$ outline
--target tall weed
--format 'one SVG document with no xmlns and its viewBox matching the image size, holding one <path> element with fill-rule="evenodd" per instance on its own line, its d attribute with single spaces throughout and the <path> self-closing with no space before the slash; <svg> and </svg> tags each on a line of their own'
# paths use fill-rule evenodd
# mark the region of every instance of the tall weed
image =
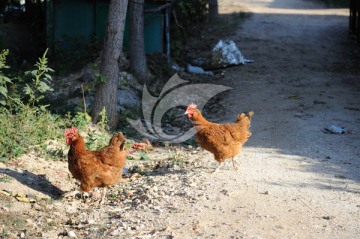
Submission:
<svg viewBox="0 0 360 239">
<path fill-rule="evenodd" d="M 21 97 L 19 86 L 14 83 L 14 79 L 9 78 L 3 73 L 3 69 L 9 68 L 6 65 L 6 58 L 8 51 L 1 51 L 0 58 L 0 103 L 2 106 L 0 109 L 0 122 L 2 122 L 0 129 L 0 160 L 4 162 L 10 159 L 18 156 L 24 153 L 47 140 L 61 137 L 66 121 L 46 110 L 46 105 L 42 105 L 40 102 L 46 92 L 52 90 L 48 84 L 52 79 L 49 73 L 54 71 L 47 66 L 46 51 L 35 65 L 35 70 L 27 73 L 31 78 L 31 83 L 26 84 L 23 90 L 25 97 Z"/>
<path fill-rule="evenodd" d="M 93 150 L 107 145 L 109 141 L 109 135 L 106 131 L 108 118 L 107 120 L 105 108 L 100 114 L 102 119 L 96 127 L 90 127 L 91 117 L 85 112 L 79 112 L 73 117 L 69 114 L 64 117 L 52 114 L 47 109 L 47 105 L 42 104 L 42 100 L 46 93 L 53 90 L 48 84 L 53 80 L 50 74 L 54 71 L 48 67 L 48 62 L 46 56 L 47 50 L 35 65 L 35 69 L 25 73 L 25 76 L 7 77 L 3 71 L 9 67 L 6 64 L 6 57 L 9 52 L 5 50 L 0 53 L 0 103 L 3 107 L 0 107 L 0 162 L 5 162 L 20 155 L 28 152 L 32 150 L 38 151 L 42 155 L 49 155 L 64 158 L 63 151 L 57 149 L 47 150 L 47 144 L 53 140 L 63 142 L 65 148 L 65 143 L 63 137 L 64 128 L 69 127 L 78 127 L 87 141 L 87 148 Z M 25 86 L 20 84 L 23 77 L 30 77 L 26 82 Z"/>
</svg>

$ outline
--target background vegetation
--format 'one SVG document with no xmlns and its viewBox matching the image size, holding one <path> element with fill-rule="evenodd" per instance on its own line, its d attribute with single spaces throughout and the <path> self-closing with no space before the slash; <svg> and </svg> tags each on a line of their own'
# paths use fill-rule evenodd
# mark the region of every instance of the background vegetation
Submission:
<svg viewBox="0 0 360 239">
<path fill-rule="evenodd" d="M 88 132 L 88 148 L 93 149 L 105 145 L 109 139 L 109 135 L 106 131 L 106 116 L 104 112 L 96 130 L 89 129 L 89 116 L 82 112 L 78 112 L 73 117 L 69 114 L 62 116 L 51 113 L 48 109 L 48 105 L 44 105 L 42 101 L 46 93 L 53 90 L 49 85 L 52 80 L 51 74 L 53 71 L 48 65 L 48 61 L 46 57 L 47 49 L 43 55 L 36 63 L 33 70 L 14 76 L 9 76 L 6 71 L 10 69 L 6 64 L 6 59 L 9 53 L 9 50 L 3 50 L 0 54 L 0 120 L 1 124 L 0 131 L 0 161 L 5 162 L 22 154 L 33 150 L 34 151 L 43 154 L 50 153 L 55 157 L 59 156 L 63 157 L 65 153 L 52 150 L 48 147 L 52 141 L 57 142 L 63 141 L 63 132 L 66 127 L 78 127 L 84 132 Z"/>
</svg>

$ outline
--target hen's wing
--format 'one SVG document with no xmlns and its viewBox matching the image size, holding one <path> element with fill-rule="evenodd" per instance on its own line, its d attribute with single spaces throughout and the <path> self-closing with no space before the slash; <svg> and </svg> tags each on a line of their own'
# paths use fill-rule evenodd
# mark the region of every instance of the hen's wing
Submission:
<svg viewBox="0 0 360 239">
<path fill-rule="evenodd" d="M 226 125 L 218 124 L 212 124 L 204 128 L 197 133 L 196 138 L 198 143 L 204 148 L 212 152 L 217 149 L 221 149 L 227 147 L 225 146 L 231 145 L 235 143 L 234 137 L 232 136 L 230 131 L 226 128 Z"/>
<path fill-rule="evenodd" d="M 226 125 L 225 126 L 229 132 L 232 138 L 239 143 L 245 143 L 248 138 L 249 138 L 251 134 L 249 130 L 251 122 L 251 118 L 253 114 L 253 112 L 249 112 L 247 113 L 242 113 L 237 116 L 237 118 L 236 122 Z"/>
</svg>

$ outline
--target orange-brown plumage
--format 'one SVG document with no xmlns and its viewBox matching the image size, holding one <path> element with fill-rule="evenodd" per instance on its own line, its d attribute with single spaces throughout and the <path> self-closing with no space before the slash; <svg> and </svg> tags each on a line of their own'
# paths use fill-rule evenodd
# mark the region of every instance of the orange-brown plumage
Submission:
<svg viewBox="0 0 360 239">
<path fill-rule="evenodd" d="M 234 159 L 235 156 L 241 152 L 242 146 L 248 139 L 251 135 L 249 130 L 251 123 L 251 119 L 254 113 L 252 112 L 242 113 L 237 116 L 237 120 L 235 122 L 227 124 L 223 124 L 213 123 L 206 120 L 198 109 L 197 109 L 195 104 L 190 104 L 187 109 L 185 113 L 192 122 L 197 131 L 195 138 L 198 144 L 204 149 L 214 154 L 214 159 L 220 163 L 224 162 L 228 158 L 232 158 L 234 168 L 238 168 L 234 165 L 238 163 Z"/>
<path fill-rule="evenodd" d="M 67 129 L 64 135 L 66 142 L 70 147 L 68 154 L 68 167 L 73 177 L 80 181 L 80 189 L 85 192 L 89 192 L 96 187 L 105 187 L 118 183 L 122 177 L 122 171 L 126 161 L 125 139 L 124 135 L 120 132 L 112 136 L 110 140 L 109 145 L 101 149 L 94 151 L 86 150 L 85 144 L 83 138 L 78 134 L 77 129 Z"/>
</svg>

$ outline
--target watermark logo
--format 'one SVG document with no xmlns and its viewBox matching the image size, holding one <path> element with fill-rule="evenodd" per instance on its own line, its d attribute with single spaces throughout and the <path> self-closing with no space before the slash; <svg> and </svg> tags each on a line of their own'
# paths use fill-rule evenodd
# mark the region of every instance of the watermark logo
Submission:
<svg viewBox="0 0 360 239">
<path fill-rule="evenodd" d="M 229 87 L 219 85 L 199 83 L 200 84 L 189 84 L 188 81 L 183 80 L 175 73 L 169 80 L 163 88 L 159 96 L 157 97 L 152 96 L 148 91 L 146 85 L 144 85 L 142 97 L 142 104 L 143 120 L 139 119 L 135 120 L 127 118 L 127 120 L 131 126 L 144 136 L 150 139 L 160 141 L 165 141 L 175 143 L 181 143 L 193 137 L 196 132 L 195 128 L 193 127 L 186 132 L 177 134 L 179 135 L 168 134 L 164 132 L 161 126 L 161 121 L 165 113 L 170 109 L 181 106 L 186 106 L 193 102 L 197 104 L 199 110 L 201 110 L 208 101 L 214 96 L 224 91 L 232 89 Z"/>
</svg>

